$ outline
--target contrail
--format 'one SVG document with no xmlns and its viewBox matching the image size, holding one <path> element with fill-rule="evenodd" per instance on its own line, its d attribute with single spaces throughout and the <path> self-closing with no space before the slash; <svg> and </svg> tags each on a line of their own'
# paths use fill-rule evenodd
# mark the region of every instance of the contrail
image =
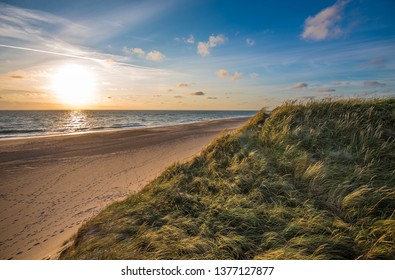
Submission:
<svg viewBox="0 0 395 280">
<path fill-rule="evenodd" d="M 56 52 L 52 51 L 36 49 L 32 48 L 23 47 L 8 45 L 0 44 L 0 48 L 1 47 L 20 50 L 42 53 L 66 57 L 81 59 L 86 60 L 93 61 L 97 63 L 101 63 L 101 64 L 106 62 L 105 59 L 98 59 L 90 57 L 76 55 L 63 53 Z M 152 68 L 126 63 L 114 62 L 114 64 L 121 66 L 125 66 L 142 69 L 149 70 L 162 70 L 160 69 Z"/>
</svg>

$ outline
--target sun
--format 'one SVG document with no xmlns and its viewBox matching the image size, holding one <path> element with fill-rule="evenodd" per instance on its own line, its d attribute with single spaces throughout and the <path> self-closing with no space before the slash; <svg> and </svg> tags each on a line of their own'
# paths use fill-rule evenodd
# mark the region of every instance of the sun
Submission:
<svg viewBox="0 0 395 280">
<path fill-rule="evenodd" d="M 52 77 L 52 88 L 54 92 L 62 103 L 68 105 L 76 107 L 91 104 L 94 100 L 96 82 L 94 73 L 88 68 L 78 64 L 67 64 L 62 66 L 56 71 Z"/>
</svg>

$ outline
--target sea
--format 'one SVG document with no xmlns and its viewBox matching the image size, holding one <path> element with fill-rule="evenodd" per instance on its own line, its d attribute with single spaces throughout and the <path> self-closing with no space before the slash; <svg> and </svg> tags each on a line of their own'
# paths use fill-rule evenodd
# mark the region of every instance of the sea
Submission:
<svg viewBox="0 0 395 280">
<path fill-rule="evenodd" d="M 250 117 L 256 114 L 257 111 L 156 111 L 134 110 L 117 111 L 111 110 L 57 110 L 55 111 L 0 111 L 0 139 L 19 138 L 85 133 L 89 132 L 150 127 L 157 127 L 198 122 L 202 121 L 233 118 L 238 117 Z"/>
</svg>

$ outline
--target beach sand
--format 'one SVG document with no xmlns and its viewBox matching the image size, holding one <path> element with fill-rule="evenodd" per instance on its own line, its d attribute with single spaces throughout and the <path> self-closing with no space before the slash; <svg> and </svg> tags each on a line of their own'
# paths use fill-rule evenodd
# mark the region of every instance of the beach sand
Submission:
<svg viewBox="0 0 395 280">
<path fill-rule="evenodd" d="M 0 140 L 0 259 L 55 259 L 62 247 L 86 220 L 95 215 L 107 205 L 140 190 L 149 182 L 156 177 L 167 167 L 176 161 L 183 162 L 193 157 L 222 132 L 240 127 L 249 118 L 237 118 L 174 126 L 102 132 L 73 135 L 10 140 Z"/>
</svg>

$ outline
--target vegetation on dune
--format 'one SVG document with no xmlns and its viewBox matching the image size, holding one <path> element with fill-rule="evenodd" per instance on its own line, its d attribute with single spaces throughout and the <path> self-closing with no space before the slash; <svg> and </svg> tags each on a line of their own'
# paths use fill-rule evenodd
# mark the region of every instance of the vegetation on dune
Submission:
<svg viewBox="0 0 395 280">
<path fill-rule="evenodd" d="M 371 100 L 335 100 L 312 101 L 304 104 L 293 102 L 286 103 L 276 109 L 269 116 L 263 109 L 240 131 L 222 136 L 211 144 L 198 156 L 188 163 L 173 165 L 138 194 L 133 195 L 124 201 L 112 204 L 80 229 L 71 246 L 60 255 L 64 259 L 395 259 L 395 176 L 394 172 L 395 130 L 395 98 Z"/>
</svg>

